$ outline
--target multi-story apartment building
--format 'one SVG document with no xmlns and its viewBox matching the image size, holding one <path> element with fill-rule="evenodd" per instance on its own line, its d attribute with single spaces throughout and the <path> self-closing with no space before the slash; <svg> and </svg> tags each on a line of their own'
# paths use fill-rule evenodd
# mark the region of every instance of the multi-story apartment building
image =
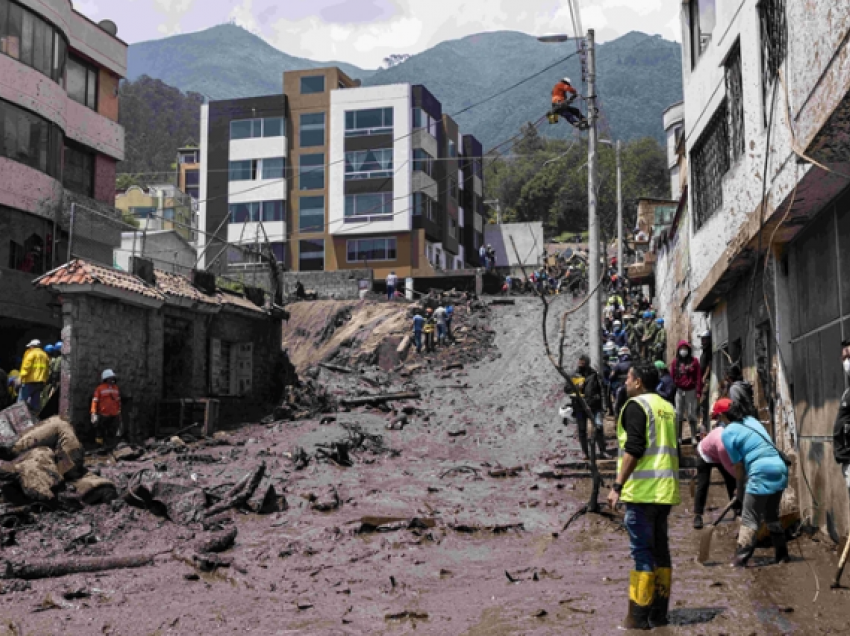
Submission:
<svg viewBox="0 0 850 636">
<path fill-rule="evenodd" d="M 202 229 L 232 243 L 257 245 L 268 237 L 278 259 L 291 271 L 338 271 L 368 268 L 379 278 L 394 270 L 399 277 L 432 275 L 439 269 L 463 269 L 467 263 L 477 263 L 477 250 L 483 239 L 483 175 L 480 144 L 472 135 L 462 136 L 455 122 L 443 114 L 440 102 L 423 87 L 404 84 L 363 88 L 336 67 L 284 73 L 284 95 L 212 103 L 204 107 L 202 118 L 200 216 Z M 261 132 L 246 139 L 238 139 L 244 121 L 260 121 L 267 118 L 282 118 L 277 138 Z M 205 252 L 204 263 L 208 268 L 225 245 Z M 267 214 L 265 206 L 271 199 L 280 203 L 283 214 Z M 268 179 L 263 170 L 268 160 L 281 172 Z M 261 204 L 247 211 L 238 206 L 248 198 Z M 219 229 L 227 209 L 227 233 Z M 222 180 L 226 168 L 229 181 Z M 243 258 L 255 260 L 249 252 Z M 217 189 L 210 184 L 219 179 Z"/>
<path fill-rule="evenodd" d="M 124 131 L 118 123 L 118 85 L 126 70 L 127 45 L 116 37 L 117 29 L 109 20 L 96 24 L 74 9 L 70 0 L 0 0 L 0 238 L 0 367 L 11 369 L 27 338 L 39 337 L 46 341 L 58 337 L 62 319 L 48 294 L 33 289 L 32 278 L 66 259 L 72 206 L 74 210 L 73 254 L 111 263 L 113 246 L 120 244 L 120 226 L 111 220 L 120 217 L 114 208 L 116 165 L 124 156 Z"/>
<path fill-rule="evenodd" d="M 846 283 L 850 270 L 845 244 L 850 240 L 850 79 L 845 66 L 850 53 L 850 5 L 829 0 L 690 0 L 683 4 L 684 146 L 677 165 L 689 173 L 673 226 L 673 238 L 662 247 L 658 275 L 670 279 L 658 288 L 668 288 L 670 320 L 688 323 L 694 340 L 707 322 L 713 334 L 712 394 L 731 363 L 739 364 L 755 388 L 759 415 L 777 444 L 798 455 L 791 484 L 805 521 L 837 538 L 850 531 L 850 508 L 841 468 L 832 461 L 832 427 L 846 382 L 840 363 L 841 341 L 850 338 L 850 297 Z"/>
<path fill-rule="evenodd" d="M 178 158 L 177 162 L 178 174 L 178 189 L 191 197 L 196 201 L 200 199 L 200 161 L 199 157 L 200 151 L 196 144 L 192 144 L 185 147 L 178 149 Z"/>
</svg>

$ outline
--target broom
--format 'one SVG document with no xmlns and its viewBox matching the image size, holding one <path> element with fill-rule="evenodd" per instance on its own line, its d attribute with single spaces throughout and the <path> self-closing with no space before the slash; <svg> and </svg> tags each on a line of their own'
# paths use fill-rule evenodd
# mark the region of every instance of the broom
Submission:
<svg viewBox="0 0 850 636">
<path fill-rule="evenodd" d="M 835 578 L 832 584 L 831 583 L 831 588 L 835 589 L 841 587 L 840 582 L 841 577 L 850 552 L 850 535 L 841 556 Z"/>
<path fill-rule="evenodd" d="M 732 507 L 736 501 L 734 497 L 723 510 L 719 516 L 703 533 L 701 537 L 699 555 L 698 559 L 699 563 L 704 564 L 709 560 L 710 554 L 712 537 L 715 529 Z"/>
</svg>

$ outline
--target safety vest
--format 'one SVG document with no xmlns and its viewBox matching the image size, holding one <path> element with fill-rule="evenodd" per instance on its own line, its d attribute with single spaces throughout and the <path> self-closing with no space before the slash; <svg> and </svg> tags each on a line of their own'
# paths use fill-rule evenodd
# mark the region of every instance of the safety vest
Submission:
<svg viewBox="0 0 850 636">
<path fill-rule="evenodd" d="M 676 413 L 671 404 L 656 394 L 645 394 L 627 401 L 637 403 L 644 409 L 647 421 L 647 441 L 645 453 L 638 461 L 634 471 L 624 485 L 620 498 L 623 502 L 678 505 L 680 503 L 679 482 L 679 461 L 677 443 Z M 621 468 L 627 436 L 622 420 L 625 406 L 618 417 L 617 433 L 620 451 L 618 461 L 618 475 Z"/>
</svg>

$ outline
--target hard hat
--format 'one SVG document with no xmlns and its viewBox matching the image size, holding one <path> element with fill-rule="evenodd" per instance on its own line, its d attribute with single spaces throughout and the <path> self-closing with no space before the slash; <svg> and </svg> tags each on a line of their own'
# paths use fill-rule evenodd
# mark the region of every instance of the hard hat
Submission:
<svg viewBox="0 0 850 636">
<path fill-rule="evenodd" d="M 48 344 L 44 349 L 45 352 L 49 354 L 54 352 L 54 345 L 50 344 Z"/>
<path fill-rule="evenodd" d="M 571 81 L 569 77 L 563 77 L 561 81 L 563 82 L 571 85 Z"/>
<path fill-rule="evenodd" d="M 701 334 L 700 338 L 703 339 L 709 339 L 711 338 L 711 334 L 710 330 L 707 330 Z"/>
<path fill-rule="evenodd" d="M 618 350 L 618 355 L 630 355 L 630 350 L 628 347 L 624 346 Z"/>
<path fill-rule="evenodd" d="M 111 369 L 108 369 L 104 370 L 101 377 L 102 381 L 105 381 L 109 379 L 117 377 L 116 376 L 116 375 Z"/>
<path fill-rule="evenodd" d="M 658 360 L 660 361 L 655 361 L 654 366 L 660 371 L 665 371 L 669 370 L 665 362 Z"/>
<path fill-rule="evenodd" d="M 653 317 L 652 316 L 652 312 L 648 311 L 646 311 L 643 313 L 643 317 L 644 319 Z"/>
<path fill-rule="evenodd" d="M 63 348 L 63 343 L 62 341 L 58 341 L 54 346 L 55 351 L 61 353 L 61 352 Z"/>
<path fill-rule="evenodd" d="M 612 341 L 608 341 L 603 347 L 603 351 L 610 352 L 616 350 L 616 346 Z"/>
<path fill-rule="evenodd" d="M 665 323 L 664 319 L 662 318 L 657 318 L 656 321 L 657 324 L 662 325 Z"/>
<path fill-rule="evenodd" d="M 40 347 L 41 345 L 41 341 L 37 339 L 33 339 L 26 347 L 27 348 Z"/>
<path fill-rule="evenodd" d="M 617 320 L 616 319 L 613 323 L 614 326 L 620 326 L 622 325 L 621 321 Z"/>
</svg>

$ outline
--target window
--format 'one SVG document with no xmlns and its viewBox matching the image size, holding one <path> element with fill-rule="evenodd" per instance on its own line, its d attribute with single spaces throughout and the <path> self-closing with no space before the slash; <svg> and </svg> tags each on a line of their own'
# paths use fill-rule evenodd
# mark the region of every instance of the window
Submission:
<svg viewBox="0 0 850 636">
<path fill-rule="evenodd" d="M 152 218 L 156 215 L 157 209 L 156 207 L 130 207 L 129 210 L 130 214 L 135 218 L 140 219 L 147 219 Z"/>
<path fill-rule="evenodd" d="M 378 149 L 372 150 L 345 152 L 345 180 L 355 180 L 373 178 L 384 178 L 393 176 L 393 149 Z"/>
<path fill-rule="evenodd" d="M 704 224 L 722 205 L 722 179 L 728 170 L 730 157 L 727 106 L 726 100 L 724 100 L 707 125 L 691 152 L 691 172 L 693 181 L 694 219 L 695 229 L 699 230 Z"/>
<path fill-rule="evenodd" d="M 79 58 L 69 55 L 67 63 L 67 91 L 68 95 L 71 99 L 92 109 L 97 111 L 97 100 L 98 74 L 96 69 Z"/>
<path fill-rule="evenodd" d="M 380 108 L 346 112 L 346 120 L 345 137 L 365 136 L 380 134 L 392 134 L 393 130 L 393 108 Z"/>
<path fill-rule="evenodd" d="M 347 261 L 350 263 L 369 261 L 393 261 L 397 260 L 397 238 L 379 238 L 377 239 L 359 239 L 347 241 Z"/>
<path fill-rule="evenodd" d="M 303 233 L 314 232 L 322 232 L 324 228 L 325 216 L 325 204 L 323 195 L 314 197 L 301 197 L 299 200 L 299 231 Z"/>
<path fill-rule="evenodd" d="M 198 163 L 198 153 L 197 149 L 192 151 L 188 151 L 180 152 L 179 157 L 179 164 L 194 164 Z"/>
<path fill-rule="evenodd" d="M 689 0 L 689 22 L 691 53 L 691 68 L 695 67 L 698 60 L 708 47 L 716 20 L 715 6 L 716 0 Z"/>
<path fill-rule="evenodd" d="M 323 74 L 318 76 L 305 76 L 301 78 L 301 94 L 304 95 L 322 93 L 325 91 L 325 78 Z"/>
<path fill-rule="evenodd" d="M 92 197 L 94 188 L 94 153 L 79 145 L 66 142 L 64 153 L 63 185 L 69 190 L 88 197 Z"/>
<path fill-rule="evenodd" d="M 435 202 L 427 195 L 421 192 L 416 192 L 413 196 L 413 216 L 421 216 L 433 221 L 435 220 L 435 211 L 434 213 Z"/>
<path fill-rule="evenodd" d="M 0 53 L 7 55 L 39 71 L 56 82 L 61 84 L 64 74 L 65 60 L 67 45 L 60 31 L 35 13 L 9 0 L 0 0 Z"/>
<path fill-rule="evenodd" d="M 261 160 L 262 167 L 261 174 L 261 178 L 266 180 L 275 179 L 280 179 L 284 178 L 285 162 L 284 158 L 280 157 L 281 158 L 268 158 Z"/>
<path fill-rule="evenodd" d="M 314 113 L 310 114 L 302 114 L 300 117 L 300 147 L 324 146 L 325 142 L 325 113 Z"/>
<path fill-rule="evenodd" d="M 457 153 L 457 148 L 456 144 L 453 140 L 449 139 L 447 148 L 448 156 L 451 158 L 457 158 L 458 154 Z"/>
<path fill-rule="evenodd" d="M 725 79 L 729 121 L 728 123 L 730 139 L 729 143 L 731 156 L 733 162 L 745 153 L 745 128 L 741 57 L 740 43 L 738 41 L 734 46 L 725 63 Z"/>
<path fill-rule="evenodd" d="M 299 240 L 299 271 L 324 271 L 324 239 L 314 239 L 312 240 Z"/>
<path fill-rule="evenodd" d="M 231 161 L 229 165 L 229 181 L 238 181 L 253 180 L 256 178 L 257 170 L 257 160 L 244 160 L 242 161 Z"/>
<path fill-rule="evenodd" d="M 280 200 L 273 201 L 265 201 L 260 204 L 261 209 L 260 220 L 264 222 L 282 222 L 284 219 L 284 201 Z"/>
<path fill-rule="evenodd" d="M 185 183 L 187 187 L 195 186 L 199 186 L 199 170 L 196 169 L 192 170 L 187 170 L 185 173 Z"/>
<path fill-rule="evenodd" d="M 345 200 L 345 222 L 371 221 L 376 217 L 388 217 L 392 215 L 393 211 L 393 198 L 391 192 L 378 193 L 346 195 Z"/>
<path fill-rule="evenodd" d="M 762 86 L 764 103 L 767 104 L 768 89 L 777 75 L 781 65 L 785 58 L 787 50 L 787 25 L 785 9 L 785 0 L 761 0 L 758 5 L 761 38 L 762 56 Z M 765 125 L 767 122 L 767 113 L 765 113 Z"/>
<path fill-rule="evenodd" d="M 229 209 L 230 216 L 229 221 L 232 224 L 242 224 L 248 222 L 279 222 L 284 220 L 284 202 L 280 200 L 270 201 L 230 204 Z"/>
<path fill-rule="evenodd" d="M 448 185 L 448 189 L 449 195 L 454 202 L 458 201 L 458 184 L 456 178 L 449 178 Z"/>
<path fill-rule="evenodd" d="M 305 190 L 324 189 L 325 185 L 325 179 L 324 154 L 309 154 L 300 156 L 299 185 L 299 190 Z"/>
<path fill-rule="evenodd" d="M 420 171 L 428 175 L 433 177 L 434 158 L 423 149 L 414 149 L 413 154 L 413 171 Z"/>
<path fill-rule="evenodd" d="M 413 126 L 415 130 L 424 129 L 436 139 L 438 135 L 437 130 L 437 120 L 422 108 L 413 108 Z"/>
<path fill-rule="evenodd" d="M 10 103 L 0 100 L 0 155 L 43 172 L 58 179 L 61 174 L 61 161 L 64 138 L 60 128 L 45 119 Z"/>
<path fill-rule="evenodd" d="M 448 233 L 451 238 L 457 238 L 457 229 L 458 231 L 457 221 L 452 217 L 448 215 Z"/>
<path fill-rule="evenodd" d="M 282 117 L 275 117 L 273 118 L 261 118 L 238 120 L 231 121 L 230 126 L 230 139 L 235 140 L 266 137 L 279 137 L 284 135 L 285 129 L 284 121 Z"/>
<path fill-rule="evenodd" d="M 281 242 L 272 242 L 270 244 L 271 250 L 274 256 L 275 260 L 282 264 L 285 260 L 285 244 Z"/>
</svg>

